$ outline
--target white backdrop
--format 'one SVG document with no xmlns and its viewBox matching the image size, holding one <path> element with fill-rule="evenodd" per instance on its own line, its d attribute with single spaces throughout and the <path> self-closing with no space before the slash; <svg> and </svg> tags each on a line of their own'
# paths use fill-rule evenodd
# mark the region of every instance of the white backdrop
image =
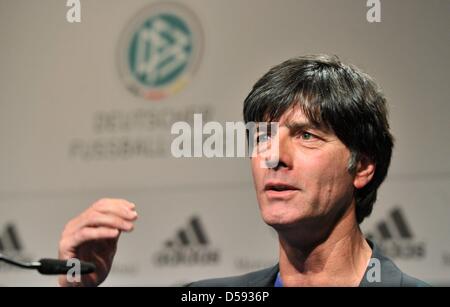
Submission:
<svg viewBox="0 0 450 307">
<path fill-rule="evenodd" d="M 204 121 L 241 121 L 242 102 L 256 80 L 272 66 L 297 55 L 316 53 L 336 54 L 371 74 L 382 86 L 390 104 L 390 118 L 396 145 L 389 177 L 380 191 L 373 215 L 363 225 L 363 229 L 387 249 L 399 266 L 409 274 L 435 284 L 450 284 L 450 168 L 448 79 L 450 46 L 448 39 L 450 1 L 381 1 L 381 23 L 368 23 L 366 19 L 366 1 L 214 0 L 177 1 L 196 15 L 202 30 L 190 28 L 204 39 L 192 43 L 202 51 L 195 70 L 182 90 L 163 99 L 152 101 L 134 94 L 127 89 L 119 72 L 118 54 L 122 44 L 121 35 L 146 7 L 156 2 L 145 0 L 81 0 L 81 23 L 67 23 L 66 18 L 67 9 L 63 0 L 0 0 L 0 248 L 2 252 L 24 258 L 56 257 L 59 235 L 65 223 L 101 197 L 121 197 L 136 203 L 140 217 L 133 234 L 122 236 L 114 268 L 105 285 L 172 285 L 202 278 L 238 274 L 274 264 L 277 259 L 276 235 L 260 220 L 248 162 L 245 158 L 227 159 L 175 159 L 170 156 L 170 126 L 174 119 L 192 120 L 193 112 L 203 112 Z M 33 272 L 22 272 L 1 265 L 0 285 L 57 285 L 54 278 L 40 276 Z M 164 242 L 175 239 L 179 231 L 192 231 L 191 218 L 200 222 L 202 234 L 207 238 L 206 244 L 192 243 L 175 251 L 169 251 Z M 121 144 L 125 141 L 148 148 L 143 151 L 105 151 L 105 144 Z M 200 255 L 200 260 L 190 263 L 162 262 L 157 259 L 193 254 Z M 398 211 L 409 230 L 410 236 L 403 236 L 391 216 Z M 379 228 L 382 223 L 391 231 L 392 239 L 379 234 Z"/>
</svg>

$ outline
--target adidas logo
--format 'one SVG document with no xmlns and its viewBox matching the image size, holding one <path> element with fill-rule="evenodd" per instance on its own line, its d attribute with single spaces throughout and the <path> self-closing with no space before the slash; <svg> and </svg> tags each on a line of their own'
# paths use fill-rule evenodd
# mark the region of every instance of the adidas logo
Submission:
<svg viewBox="0 0 450 307">
<path fill-rule="evenodd" d="M 401 239 L 411 239 L 413 236 L 412 232 L 404 217 L 402 212 L 400 208 L 395 208 L 391 210 L 389 217 L 390 219 L 386 221 L 382 221 L 378 223 L 377 222 L 376 231 L 379 235 L 375 235 L 372 233 L 367 234 L 367 238 L 376 240 L 376 238 L 380 238 L 382 240 L 389 240 L 394 238 Z"/>
<path fill-rule="evenodd" d="M 6 255 L 14 258 L 18 260 L 27 262 L 31 261 L 31 257 L 29 255 L 25 255 L 22 241 L 18 233 L 16 226 L 13 224 L 7 224 L 3 229 L 0 234 L 0 252 Z M 16 271 L 20 269 L 5 263 L 0 263 L 0 272 Z"/>
<path fill-rule="evenodd" d="M 198 217 L 193 216 L 191 219 L 187 227 L 183 229 L 178 230 L 176 236 L 173 240 L 169 240 L 165 242 L 166 247 L 184 246 L 195 245 L 208 245 L 208 240 L 205 232 Z"/>
<path fill-rule="evenodd" d="M 163 250 L 156 254 L 155 261 L 158 266 L 190 265 L 205 264 L 213 264 L 219 262 L 219 253 L 217 250 L 210 247 L 210 242 L 199 217 L 194 216 L 188 221 L 187 226 L 177 230 L 173 238 L 165 241 Z"/>
<path fill-rule="evenodd" d="M 366 237 L 376 242 L 384 253 L 391 258 L 401 258 L 405 259 L 416 258 L 423 258 L 425 255 L 425 244 L 422 242 L 416 242 L 411 228 L 407 221 L 403 212 L 399 207 L 395 207 L 390 212 L 388 218 L 377 223 L 374 231 L 367 233 Z"/>
<path fill-rule="evenodd" d="M 18 235 L 16 228 L 13 224 L 7 224 L 5 228 L 0 237 L 0 252 L 11 255 L 17 254 L 21 252 L 23 248 L 22 247 L 21 241 Z"/>
</svg>

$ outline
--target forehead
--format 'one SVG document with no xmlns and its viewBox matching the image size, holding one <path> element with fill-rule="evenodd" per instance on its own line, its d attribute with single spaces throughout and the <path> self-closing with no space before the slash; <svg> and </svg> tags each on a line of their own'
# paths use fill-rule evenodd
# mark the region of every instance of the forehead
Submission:
<svg viewBox="0 0 450 307">
<path fill-rule="evenodd" d="M 311 121 L 299 105 L 295 105 L 284 112 L 278 121 L 279 127 L 286 127 L 290 130 L 294 131 L 303 130 L 313 130 L 318 133 L 320 132 L 323 136 L 327 135 L 331 137 L 331 136 L 335 136 L 334 130 L 323 122 Z"/>
<path fill-rule="evenodd" d="M 310 123 L 309 119 L 306 116 L 302 110 L 299 106 L 293 106 L 284 112 L 278 121 L 280 125 L 285 125 L 291 123 L 300 123 L 298 122 L 305 123 Z"/>
<path fill-rule="evenodd" d="M 302 125 L 302 126 L 306 126 L 313 127 L 317 129 L 326 130 L 322 125 L 319 125 L 310 121 L 303 111 L 301 107 L 297 105 L 295 105 L 284 112 L 278 121 L 280 127 L 284 126 L 288 127 Z"/>
</svg>

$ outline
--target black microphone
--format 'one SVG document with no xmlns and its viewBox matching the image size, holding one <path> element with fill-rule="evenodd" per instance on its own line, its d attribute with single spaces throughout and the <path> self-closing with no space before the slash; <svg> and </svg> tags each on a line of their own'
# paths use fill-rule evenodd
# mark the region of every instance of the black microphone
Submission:
<svg viewBox="0 0 450 307">
<path fill-rule="evenodd" d="M 40 265 L 37 269 L 39 273 L 46 275 L 56 275 L 67 274 L 68 271 L 73 268 L 66 260 L 48 259 L 44 258 L 39 260 Z M 80 261 L 80 275 L 88 274 L 94 272 L 96 268 L 95 264 L 88 262 Z"/>
<path fill-rule="evenodd" d="M 15 266 L 26 269 L 36 269 L 40 273 L 44 275 L 60 275 L 67 274 L 73 267 L 73 262 L 71 266 L 70 260 L 66 260 L 50 259 L 46 258 L 38 260 L 40 261 L 25 263 L 27 262 L 22 262 L 9 258 L 4 255 L 0 253 L 0 261 L 2 261 Z M 95 264 L 89 262 L 79 261 L 79 266 L 80 272 L 76 272 L 82 275 L 91 273 L 95 272 L 96 268 Z"/>
</svg>

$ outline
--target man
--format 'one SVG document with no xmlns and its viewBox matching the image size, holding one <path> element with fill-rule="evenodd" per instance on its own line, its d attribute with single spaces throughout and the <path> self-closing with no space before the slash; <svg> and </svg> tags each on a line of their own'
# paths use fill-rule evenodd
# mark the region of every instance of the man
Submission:
<svg viewBox="0 0 450 307">
<path fill-rule="evenodd" d="M 403 273 L 388 258 L 384 257 L 373 243 L 365 239 L 359 227 L 360 223 L 371 213 L 379 187 L 387 175 L 393 147 L 393 138 L 389 131 L 385 99 L 371 78 L 354 67 L 341 63 L 337 57 L 321 55 L 301 57 L 289 60 L 273 68 L 257 82 L 244 102 L 244 122 L 278 122 L 277 137 L 280 152 L 275 163 L 262 154 L 252 157 L 251 161 L 256 195 L 263 220 L 277 231 L 279 239 L 279 263 L 274 267 L 240 276 L 195 282 L 188 286 L 422 286 L 426 284 Z M 105 279 L 111 267 L 120 231 L 131 231 L 137 216 L 134 205 L 124 200 L 105 199 L 97 202 L 82 214 L 68 223 L 62 235 L 59 248 L 60 259 L 76 258 L 96 262 L 98 269 L 96 273 L 83 277 L 81 285 L 98 285 Z M 257 133 L 257 147 L 271 142 L 275 135 Z M 60 279 L 60 285 L 70 285 L 63 275 Z"/>
</svg>

